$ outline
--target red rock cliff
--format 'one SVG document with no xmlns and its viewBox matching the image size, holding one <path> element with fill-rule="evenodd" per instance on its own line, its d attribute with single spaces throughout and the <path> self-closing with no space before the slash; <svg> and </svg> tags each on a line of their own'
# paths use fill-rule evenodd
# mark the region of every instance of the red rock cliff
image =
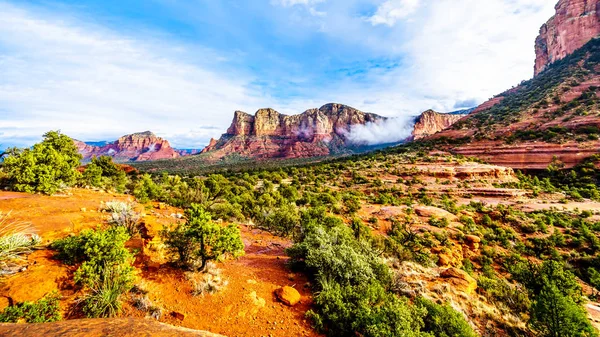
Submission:
<svg viewBox="0 0 600 337">
<path fill-rule="evenodd" d="M 202 152 L 211 157 L 220 158 L 230 155 L 235 154 L 251 158 L 297 158 L 329 155 L 332 149 L 347 147 L 346 136 L 351 125 L 382 121 L 386 118 L 370 113 L 366 113 L 345 105 L 331 103 L 317 109 L 311 109 L 299 114 L 290 116 L 282 114 L 272 109 L 259 109 L 254 116 L 244 112 L 236 111 L 231 125 L 223 136 L 218 141 L 214 141 Z"/>
<path fill-rule="evenodd" d="M 126 161 L 143 161 L 174 158 L 180 157 L 180 153 L 171 147 L 168 141 L 157 136 L 149 131 L 122 136 L 115 142 L 102 146 L 93 146 L 76 140 L 75 143 L 85 160 L 89 160 L 94 156 L 98 156 L 107 155 L 112 157 L 117 161 L 121 162 Z"/>
<path fill-rule="evenodd" d="M 577 49 L 581 47 L 590 40 L 600 34 L 600 0 L 560 0 L 556 6 L 556 14 L 545 24 L 540 28 L 540 34 L 536 40 L 535 47 L 536 52 L 535 69 L 535 76 L 545 69 L 549 64 L 561 59 L 570 54 Z"/>
<path fill-rule="evenodd" d="M 416 120 L 414 128 L 412 134 L 412 139 L 417 140 L 429 136 L 446 129 L 455 123 L 467 114 L 449 114 L 439 113 L 432 110 L 427 110 L 420 115 Z"/>
</svg>

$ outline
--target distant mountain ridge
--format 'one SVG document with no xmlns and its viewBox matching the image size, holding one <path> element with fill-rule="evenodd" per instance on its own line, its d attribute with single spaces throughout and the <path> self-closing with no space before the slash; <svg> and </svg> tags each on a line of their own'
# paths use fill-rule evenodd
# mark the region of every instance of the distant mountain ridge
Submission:
<svg viewBox="0 0 600 337">
<path fill-rule="evenodd" d="M 150 131 L 146 131 L 123 136 L 113 142 L 104 141 L 94 142 L 83 142 L 78 140 L 74 140 L 75 144 L 82 155 L 85 162 L 96 156 L 111 156 L 117 162 L 128 162 L 145 161 L 165 159 L 176 158 L 197 153 L 197 150 L 178 150 L 171 147 L 170 143 L 166 140 L 157 136 Z"/>
</svg>

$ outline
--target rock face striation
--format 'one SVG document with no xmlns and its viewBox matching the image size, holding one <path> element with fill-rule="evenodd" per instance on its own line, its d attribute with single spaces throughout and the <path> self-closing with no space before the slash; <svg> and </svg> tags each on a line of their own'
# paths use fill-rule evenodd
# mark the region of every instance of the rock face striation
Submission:
<svg viewBox="0 0 600 337">
<path fill-rule="evenodd" d="M 114 318 L 110 319 L 80 319 L 68 320 L 50 323 L 17 324 L 9 323 L 0 324 L 0 336 L 11 336 L 34 337 L 40 336 L 55 337 L 99 337 L 103 336 L 124 337 L 150 336 L 165 337 L 226 337 L 221 335 L 204 331 L 196 330 L 173 326 L 148 319 L 132 318 Z"/>
<path fill-rule="evenodd" d="M 535 64 L 535 76 L 546 69 L 548 65 L 565 57 L 581 47 L 590 40 L 600 34 L 600 0 L 560 0 L 556 6 L 556 14 L 545 24 L 541 28 L 535 44 L 536 57 Z"/>
<path fill-rule="evenodd" d="M 114 142 L 101 146 L 94 146 L 78 140 L 74 141 L 79 151 L 83 156 L 84 161 L 89 160 L 93 157 L 105 155 L 113 157 L 115 161 L 119 162 L 136 161 L 143 161 L 176 158 L 182 154 L 171 147 L 168 141 L 157 136 L 149 131 L 122 136 Z"/>
<path fill-rule="evenodd" d="M 416 118 L 411 139 L 418 140 L 434 134 L 443 130 L 451 126 L 468 114 L 439 113 L 432 110 L 427 110 L 418 117 Z"/>
<path fill-rule="evenodd" d="M 233 155 L 256 159 L 265 158 L 300 158 L 324 156 L 343 151 L 355 145 L 351 143 L 348 136 L 353 126 L 381 122 L 387 118 L 370 113 L 366 113 L 345 105 L 332 103 L 323 106 L 318 109 L 310 109 L 300 114 L 288 116 L 269 108 L 258 110 L 254 116 L 241 111 L 236 111 L 231 125 L 218 141 L 211 140 L 210 144 L 202 152 L 208 157 L 218 159 Z"/>
</svg>

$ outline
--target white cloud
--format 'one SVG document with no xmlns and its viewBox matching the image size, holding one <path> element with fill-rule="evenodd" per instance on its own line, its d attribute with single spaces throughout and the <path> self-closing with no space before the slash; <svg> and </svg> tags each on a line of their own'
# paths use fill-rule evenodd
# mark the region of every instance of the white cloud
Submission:
<svg viewBox="0 0 600 337">
<path fill-rule="evenodd" d="M 412 134 L 413 119 L 410 117 L 405 117 L 401 118 L 391 118 L 378 122 L 371 122 L 364 125 L 357 124 L 352 125 L 345 137 L 352 143 L 359 145 L 373 145 L 394 143 L 402 141 L 408 138 Z"/>
<path fill-rule="evenodd" d="M 322 32 L 353 46 L 361 52 L 380 56 L 384 60 L 399 60 L 397 67 L 390 69 L 379 67 L 371 70 L 358 79 L 351 78 L 335 85 L 335 89 L 315 93 L 314 101 L 321 102 L 329 100 L 347 103 L 360 109 L 388 116 L 398 116 L 413 115 L 430 108 L 443 112 L 455 110 L 461 102 L 482 102 L 533 76 L 534 42 L 540 28 L 554 13 L 553 1 L 540 0 L 437 0 L 424 2 L 415 14 L 410 25 L 396 25 L 382 31 L 362 19 L 362 26 L 357 20 L 351 21 L 351 13 L 342 9 L 346 6 L 339 3 L 335 8 L 323 8 L 329 12 L 328 20 L 323 20 Z"/>
<path fill-rule="evenodd" d="M 50 129 L 59 129 L 73 137 L 87 140 L 114 139 L 118 136 L 136 131 L 151 130 L 162 136 L 186 141 L 174 145 L 184 147 L 202 147 L 211 136 L 220 136 L 221 130 L 205 130 L 201 138 L 189 139 L 190 130 L 199 125 L 217 125 L 224 130 L 231 120 L 232 112 L 241 107 L 256 109 L 266 104 L 247 89 L 253 78 L 238 72 L 231 74 L 216 61 L 220 56 L 209 50 L 201 50 L 171 41 L 155 41 L 122 35 L 100 27 L 76 21 L 68 17 L 58 17 L 21 8 L 0 1 L 0 73 L 0 111 L 2 115 L 0 143 L 18 143 L 18 139 L 27 140 L 38 137 Z M 206 64 L 191 62 L 192 57 L 203 60 Z"/>
<path fill-rule="evenodd" d="M 294 82 L 302 89 L 301 94 L 277 99 L 271 98 L 271 88 L 264 88 L 260 95 L 250 90 L 257 78 L 237 70 L 230 70 L 218 60 L 227 60 L 235 56 L 180 43 L 170 37 L 154 40 L 147 39 L 158 34 L 140 32 L 138 36 L 128 36 L 100 27 L 78 21 L 72 16 L 43 13 L 10 5 L 0 1 L 0 146 L 18 140 L 27 144 L 47 130 L 60 128 L 67 134 L 87 140 L 105 140 L 136 131 L 152 130 L 180 147 L 198 147 L 225 131 L 235 110 L 254 111 L 258 108 L 270 106 L 284 113 L 296 113 L 330 102 L 345 103 L 362 110 L 389 116 L 411 116 L 429 108 L 444 112 L 453 110 L 459 102 L 481 102 L 533 75 L 534 41 L 540 27 L 554 12 L 552 0 L 437 0 L 423 1 L 393 15 L 379 13 L 386 3 L 396 4 L 392 9 L 399 9 L 400 1 L 371 1 L 380 5 L 375 16 L 380 15 L 381 24 L 365 20 L 359 6 L 370 0 L 272 0 L 279 8 L 281 26 L 272 27 L 284 37 L 293 36 L 286 43 L 303 43 L 318 35 L 320 42 L 333 47 L 305 45 L 313 50 L 335 51 L 350 56 L 345 60 L 360 63 L 394 60 L 399 64 L 395 68 L 373 67 L 356 77 L 352 75 L 331 79 L 326 71 L 336 72 L 335 65 L 308 68 L 298 59 L 287 59 L 282 55 L 282 63 L 290 66 L 276 68 L 269 76 L 275 79 L 286 78 L 294 68 Z M 327 64 L 331 55 L 324 52 L 318 56 Z M 404 26 L 401 21 L 409 18 L 413 22 Z M 294 15 L 302 19 L 290 20 Z M 317 13 L 328 13 L 325 18 Z M 312 20 L 303 20 L 310 14 Z"/>
<path fill-rule="evenodd" d="M 379 6 L 375 14 L 367 19 L 373 25 L 379 25 L 384 24 L 391 27 L 395 25 L 398 21 L 408 17 L 416 12 L 420 5 L 421 0 L 388 0 Z"/>
</svg>

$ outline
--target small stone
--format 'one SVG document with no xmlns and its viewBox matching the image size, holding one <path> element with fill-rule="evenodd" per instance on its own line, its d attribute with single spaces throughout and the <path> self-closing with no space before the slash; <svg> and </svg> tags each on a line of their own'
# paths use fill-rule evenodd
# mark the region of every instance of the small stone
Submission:
<svg viewBox="0 0 600 337">
<path fill-rule="evenodd" d="M 171 311 L 171 316 L 176 319 L 179 320 L 183 321 L 185 318 L 185 314 L 181 313 L 182 312 L 173 311 L 172 313 Z"/>
<path fill-rule="evenodd" d="M 291 287 L 287 286 L 275 290 L 275 294 L 278 299 L 283 303 L 289 306 L 293 306 L 297 304 L 300 300 L 301 296 L 297 290 Z"/>
</svg>

